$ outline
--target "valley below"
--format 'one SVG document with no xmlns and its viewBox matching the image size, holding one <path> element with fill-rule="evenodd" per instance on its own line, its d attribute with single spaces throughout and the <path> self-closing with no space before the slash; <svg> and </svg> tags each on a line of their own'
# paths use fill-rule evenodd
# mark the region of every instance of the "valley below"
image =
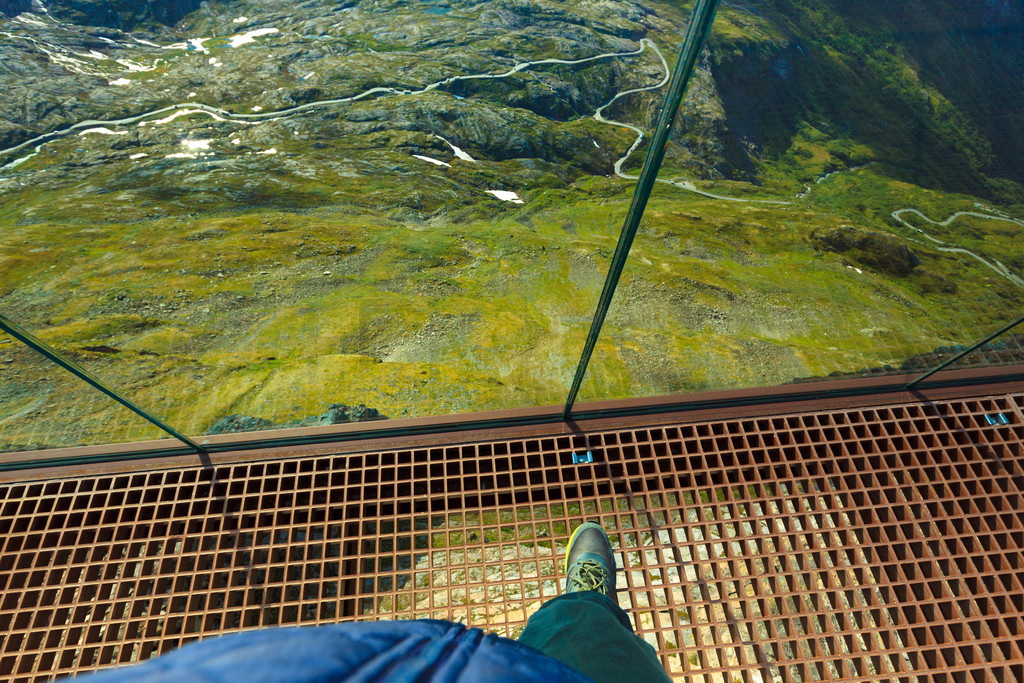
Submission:
<svg viewBox="0 0 1024 683">
<path fill-rule="evenodd" d="M 562 403 L 572 379 L 687 19 L 690 5 L 669 2 L 518 0 L 474 2 L 228 0 L 193 3 L 5 2 L 0 7 L 0 272 L 0 312 L 188 435 L 223 431 L 230 415 L 242 429 L 440 415 Z M 898 371 L 914 357 L 970 344 L 1019 315 L 1024 284 L 1024 189 L 978 113 L 960 106 L 896 30 L 880 48 L 874 28 L 824 2 L 834 20 L 811 31 L 800 3 L 724 4 L 676 125 L 663 167 L 579 398 L 586 401 L 776 385 L 817 378 Z M 22 450 L 161 438 L 162 433 L 6 336 L 0 335 L 0 450 Z"/>
</svg>

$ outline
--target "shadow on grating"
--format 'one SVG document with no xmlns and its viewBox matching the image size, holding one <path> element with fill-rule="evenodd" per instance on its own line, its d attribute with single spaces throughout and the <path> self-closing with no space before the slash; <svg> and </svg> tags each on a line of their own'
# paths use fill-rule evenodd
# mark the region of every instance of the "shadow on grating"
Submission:
<svg viewBox="0 0 1024 683">
<path fill-rule="evenodd" d="M 658 649 L 674 679 L 692 681 L 814 681 L 818 680 L 989 681 L 1024 680 L 1022 396 L 691 424 L 436 448 L 65 479 L 3 487 L 0 517 L 0 672 L 17 680 L 34 680 L 146 659 L 206 635 L 245 628 L 369 619 L 444 618 L 515 637 L 530 614 L 562 587 L 560 560 L 572 528 L 585 519 L 598 520 L 609 530 L 625 575 L 619 601 L 632 615 L 638 632 Z"/>
</svg>

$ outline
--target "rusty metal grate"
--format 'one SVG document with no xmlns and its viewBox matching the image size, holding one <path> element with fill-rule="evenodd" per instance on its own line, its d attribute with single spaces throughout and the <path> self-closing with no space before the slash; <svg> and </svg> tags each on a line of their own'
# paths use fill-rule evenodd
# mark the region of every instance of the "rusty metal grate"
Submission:
<svg viewBox="0 0 1024 683">
<path fill-rule="evenodd" d="M 984 681 L 1024 680 L 1023 396 L 1013 395 L 985 399 L 933 402 L 463 445 L 52 480 L 3 486 L 0 522 L 0 672 L 16 680 L 33 680 L 148 658 L 205 635 L 249 627 L 359 619 L 441 617 L 515 636 L 535 609 L 562 586 L 558 563 L 572 526 L 585 519 L 600 519 L 609 530 L 625 571 L 620 603 L 632 613 L 638 632 L 658 648 L 675 679 L 691 681 L 812 681 L 819 680 Z"/>
</svg>

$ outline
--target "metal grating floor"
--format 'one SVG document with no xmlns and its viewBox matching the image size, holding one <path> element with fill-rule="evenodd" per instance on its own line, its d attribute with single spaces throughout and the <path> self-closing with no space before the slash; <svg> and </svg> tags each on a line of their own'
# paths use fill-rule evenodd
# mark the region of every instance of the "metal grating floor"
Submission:
<svg viewBox="0 0 1024 683">
<path fill-rule="evenodd" d="M 638 632 L 658 648 L 671 675 L 686 681 L 1024 681 L 1024 526 L 1023 395 L 944 401 L 464 445 L 43 481 L 0 486 L 0 675 L 28 681 L 148 658 L 205 635 L 248 627 L 362 619 L 436 617 L 456 620 L 514 636 L 543 600 L 558 593 L 563 580 L 558 564 L 572 527 L 588 518 L 608 528 L 624 570 L 619 601 L 633 616 Z"/>
</svg>

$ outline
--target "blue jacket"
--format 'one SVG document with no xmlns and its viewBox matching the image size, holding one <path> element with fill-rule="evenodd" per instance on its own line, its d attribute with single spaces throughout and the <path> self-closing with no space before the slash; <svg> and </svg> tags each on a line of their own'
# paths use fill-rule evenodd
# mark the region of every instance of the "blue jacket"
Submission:
<svg viewBox="0 0 1024 683">
<path fill-rule="evenodd" d="M 103 671 L 84 679 L 90 683 L 112 683 L 124 681 L 167 681 L 212 682 L 242 681 L 254 683 L 344 681 L 348 683 L 393 682 L 525 683 L 529 682 L 592 683 L 590 678 L 547 656 L 514 641 L 445 621 L 424 620 L 346 623 L 321 626 L 253 630 L 206 639 L 141 664 Z"/>
</svg>

